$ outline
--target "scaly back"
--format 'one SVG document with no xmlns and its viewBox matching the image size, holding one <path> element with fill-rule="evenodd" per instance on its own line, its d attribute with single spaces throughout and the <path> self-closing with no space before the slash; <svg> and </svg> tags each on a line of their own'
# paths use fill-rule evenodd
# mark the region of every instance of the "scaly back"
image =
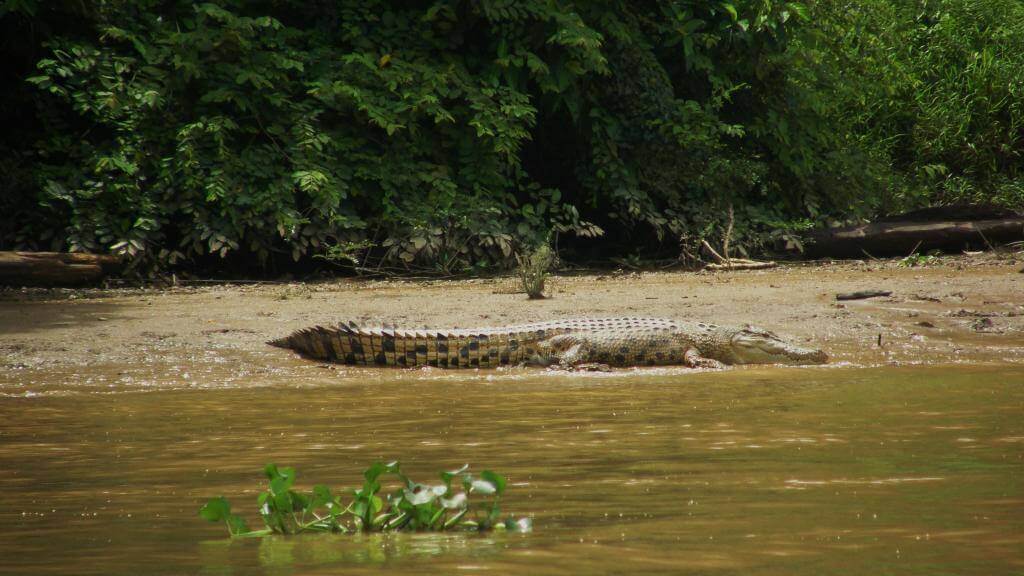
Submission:
<svg viewBox="0 0 1024 576">
<path fill-rule="evenodd" d="M 286 337 L 268 343 L 275 346 L 291 349 L 313 359 L 356 365 L 397 366 L 401 367 L 432 366 L 447 368 L 472 367 L 494 367 L 524 362 L 538 354 L 540 342 L 560 334 L 583 332 L 619 332 L 626 334 L 636 331 L 659 330 L 677 330 L 681 325 L 677 321 L 659 318 L 576 318 L 509 326 L 462 329 L 399 329 L 391 327 L 363 327 L 353 322 L 344 322 L 332 327 L 318 326 L 297 331 Z"/>
</svg>

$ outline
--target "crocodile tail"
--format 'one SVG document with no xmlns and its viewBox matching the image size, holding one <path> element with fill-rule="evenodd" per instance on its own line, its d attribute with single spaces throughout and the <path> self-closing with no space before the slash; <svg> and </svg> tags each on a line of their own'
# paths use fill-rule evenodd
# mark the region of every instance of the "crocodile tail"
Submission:
<svg viewBox="0 0 1024 576">
<path fill-rule="evenodd" d="M 351 322 L 329 327 L 317 326 L 296 331 L 285 337 L 269 341 L 269 345 L 293 350 L 310 359 L 354 365 L 369 365 L 407 367 L 430 366 L 452 368 L 494 367 L 515 362 L 519 356 L 509 346 L 509 341 L 516 342 L 518 335 L 523 345 L 532 335 L 471 333 L 459 331 L 440 332 L 396 329 L 392 327 L 363 328 Z"/>
<path fill-rule="evenodd" d="M 272 340 L 267 341 L 266 344 L 276 347 L 288 349 L 292 348 L 291 340 L 292 336 L 290 335 L 284 337 Z"/>
<path fill-rule="evenodd" d="M 330 339 L 326 329 L 320 326 L 298 330 L 287 336 L 266 342 L 270 345 L 293 350 L 306 357 L 319 360 L 330 360 L 329 350 L 325 345 L 329 345 Z"/>
<path fill-rule="evenodd" d="M 363 329 L 353 322 L 344 322 L 328 327 L 319 326 L 298 330 L 285 337 L 268 341 L 269 345 L 293 350 L 303 356 L 317 360 L 353 365 L 410 365 L 404 356 L 401 364 L 396 361 L 396 335 L 394 330 L 374 329 Z"/>
</svg>

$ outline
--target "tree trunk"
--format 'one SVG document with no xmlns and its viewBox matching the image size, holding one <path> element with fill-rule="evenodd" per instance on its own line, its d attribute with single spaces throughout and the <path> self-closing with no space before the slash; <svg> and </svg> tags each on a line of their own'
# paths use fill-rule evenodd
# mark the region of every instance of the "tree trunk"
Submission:
<svg viewBox="0 0 1024 576">
<path fill-rule="evenodd" d="M 907 256 L 913 251 L 924 252 L 935 249 L 953 251 L 968 249 L 983 249 L 999 243 L 1024 240 L 1024 217 L 1015 216 L 995 219 L 951 221 L 887 221 L 833 229 L 814 233 L 810 237 L 812 241 L 805 246 L 807 255 L 813 257 L 839 257 L 860 258 L 866 256 Z"/>
<path fill-rule="evenodd" d="M 97 281 L 104 275 L 119 270 L 122 263 L 119 256 L 78 253 L 38 252 L 22 252 L 0 251 L 0 284 L 22 286 L 49 286 L 78 285 Z"/>
</svg>

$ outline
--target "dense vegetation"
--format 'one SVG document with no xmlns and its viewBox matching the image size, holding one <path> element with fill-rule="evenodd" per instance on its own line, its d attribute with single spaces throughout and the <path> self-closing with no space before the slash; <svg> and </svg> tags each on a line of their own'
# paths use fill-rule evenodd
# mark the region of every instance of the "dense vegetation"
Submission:
<svg viewBox="0 0 1024 576">
<path fill-rule="evenodd" d="M 1017 0 L 620 1 L 518 0 L 338 0 L 223 0 L 208 3 L 180 0 L 0 1 L 0 30 L 6 56 L 0 102 L 6 128 L 0 138 L 0 247 L 124 252 L 142 269 L 221 258 L 268 263 L 358 257 L 397 266 L 455 271 L 514 262 L 514 252 L 555 238 L 564 257 L 696 256 L 700 238 L 720 234 L 730 205 L 736 209 L 734 246 L 750 251 L 809 226 L 927 205 L 971 201 L 1024 205 L 1024 6 Z"/>
</svg>

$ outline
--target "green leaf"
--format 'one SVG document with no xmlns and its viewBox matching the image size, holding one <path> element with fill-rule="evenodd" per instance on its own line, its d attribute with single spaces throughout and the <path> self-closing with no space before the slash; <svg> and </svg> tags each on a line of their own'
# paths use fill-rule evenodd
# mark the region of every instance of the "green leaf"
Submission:
<svg viewBox="0 0 1024 576">
<path fill-rule="evenodd" d="M 683 35 L 687 35 L 691 34 L 700 28 L 706 23 L 702 20 L 698 19 L 694 19 L 687 22 L 682 26 L 680 30 Z"/>
<path fill-rule="evenodd" d="M 293 502 L 289 492 L 285 491 L 285 492 L 276 493 L 273 497 L 273 503 L 275 508 L 280 511 L 285 513 L 289 513 L 293 511 Z"/>
<path fill-rule="evenodd" d="M 329 488 L 324 485 L 316 485 L 313 489 L 312 498 L 309 504 L 309 508 L 317 508 L 333 501 L 333 497 Z"/>
<path fill-rule="evenodd" d="M 272 463 L 267 463 L 264 468 L 264 472 L 268 479 L 272 480 L 280 476 L 276 464 Z"/>
<path fill-rule="evenodd" d="M 251 530 L 244 519 L 237 515 L 232 514 L 227 517 L 227 522 L 230 534 L 238 536 Z"/>
<path fill-rule="evenodd" d="M 294 479 L 294 477 L 280 476 L 279 477 L 272 479 L 270 483 L 270 491 L 275 495 L 281 495 L 287 493 L 291 487 Z"/>
<path fill-rule="evenodd" d="M 806 21 L 809 20 L 809 16 L 807 8 L 805 4 L 797 2 L 789 2 L 785 4 L 789 9 L 797 14 L 799 18 Z"/>
<path fill-rule="evenodd" d="M 368 507 L 366 501 L 356 501 L 352 506 L 352 511 L 355 516 L 360 517 L 365 517 Z"/>
<path fill-rule="evenodd" d="M 429 526 L 434 526 L 438 521 L 445 511 L 445 508 L 439 508 L 431 517 L 428 523 Z"/>
<path fill-rule="evenodd" d="M 444 523 L 444 528 L 446 529 L 456 525 L 464 518 L 469 511 L 469 509 L 465 508 Z"/>
<path fill-rule="evenodd" d="M 484 470 L 480 475 L 481 478 L 491 483 L 494 487 L 498 495 L 503 493 L 507 483 L 504 477 L 496 473 L 489 470 Z"/>
<path fill-rule="evenodd" d="M 208 501 L 199 511 L 200 516 L 211 522 L 216 522 L 224 520 L 230 515 L 230 504 L 223 496 L 219 496 Z"/>
<path fill-rule="evenodd" d="M 388 466 L 380 462 L 376 462 L 364 471 L 364 477 L 368 483 L 374 483 L 383 474 L 388 471 Z"/>
<path fill-rule="evenodd" d="M 289 491 L 289 495 L 293 503 L 294 510 L 299 511 L 308 510 L 311 498 L 300 492 Z"/>
</svg>

